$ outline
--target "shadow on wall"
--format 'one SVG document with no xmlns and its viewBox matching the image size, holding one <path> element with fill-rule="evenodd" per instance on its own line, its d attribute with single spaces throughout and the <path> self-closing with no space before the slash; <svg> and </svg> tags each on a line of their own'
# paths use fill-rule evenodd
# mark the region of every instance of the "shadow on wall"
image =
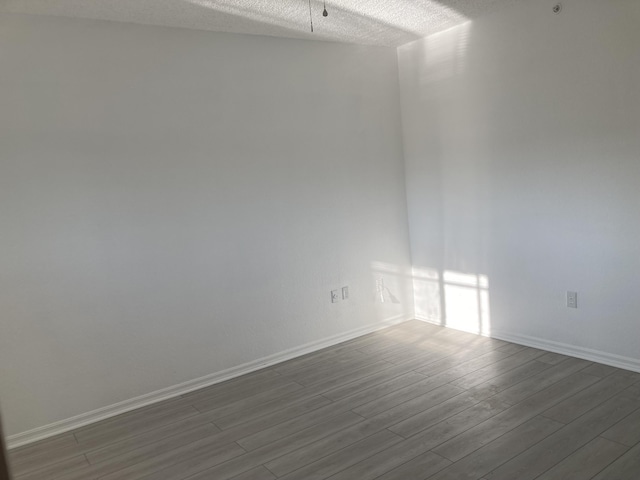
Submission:
<svg viewBox="0 0 640 480">
<path fill-rule="evenodd" d="M 371 276 L 373 282 L 374 302 L 379 308 L 380 320 L 386 320 L 391 317 L 401 315 L 406 316 L 412 310 L 411 305 L 413 298 L 411 266 L 403 267 L 385 262 L 375 261 L 371 263 Z"/>
<path fill-rule="evenodd" d="M 416 318 L 441 325 L 473 333 L 490 334 L 491 327 L 490 316 L 489 281 L 487 275 L 465 273 L 449 270 L 439 271 L 435 269 L 413 267 L 413 280 L 415 300 L 415 312 Z"/>
</svg>

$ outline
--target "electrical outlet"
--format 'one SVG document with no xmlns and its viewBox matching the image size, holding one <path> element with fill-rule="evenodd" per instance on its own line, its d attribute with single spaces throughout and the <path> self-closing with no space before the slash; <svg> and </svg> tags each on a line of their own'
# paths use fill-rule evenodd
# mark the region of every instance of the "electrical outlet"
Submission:
<svg viewBox="0 0 640 480">
<path fill-rule="evenodd" d="M 349 297 L 349 288 L 348 286 L 344 286 L 343 288 L 342 286 L 342 298 L 343 300 L 347 300 Z"/>
<path fill-rule="evenodd" d="M 566 303 L 568 308 L 577 308 L 577 292 L 569 291 L 567 291 Z"/>
<path fill-rule="evenodd" d="M 331 293 L 331 301 L 332 303 L 336 303 L 340 301 L 339 291 L 337 290 L 332 290 Z"/>
</svg>

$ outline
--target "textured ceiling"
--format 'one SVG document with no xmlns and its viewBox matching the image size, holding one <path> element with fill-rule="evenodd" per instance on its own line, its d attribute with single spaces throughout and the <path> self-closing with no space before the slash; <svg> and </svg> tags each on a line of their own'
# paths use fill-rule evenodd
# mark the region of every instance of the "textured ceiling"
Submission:
<svg viewBox="0 0 640 480">
<path fill-rule="evenodd" d="M 309 16 L 309 0 L 0 0 L 0 12 L 51 15 L 97 19 L 218 31 L 345 42 L 349 43 L 396 46 L 467 21 L 494 10 L 504 8 L 520 0 L 327 0 L 326 6 L 330 16 L 322 17 L 323 1 L 311 0 L 315 33 L 310 33 Z"/>
</svg>

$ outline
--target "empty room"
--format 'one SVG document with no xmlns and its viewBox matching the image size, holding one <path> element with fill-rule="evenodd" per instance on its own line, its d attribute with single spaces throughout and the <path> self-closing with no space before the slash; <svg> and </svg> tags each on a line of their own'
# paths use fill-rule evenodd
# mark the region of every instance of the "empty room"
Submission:
<svg viewBox="0 0 640 480">
<path fill-rule="evenodd" d="M 640 473 L 640 125 L 640 0 L 0 0 L 0 480 L 639 480 Z"/>
</svg>

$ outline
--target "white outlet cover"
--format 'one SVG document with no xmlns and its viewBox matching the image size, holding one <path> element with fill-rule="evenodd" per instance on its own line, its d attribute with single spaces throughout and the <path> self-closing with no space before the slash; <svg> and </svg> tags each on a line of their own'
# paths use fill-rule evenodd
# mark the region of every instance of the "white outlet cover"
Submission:
<svg viewBox="0 0 640 480">
<path fill-rule="evenodd" d="M 577 308 L 577 292 L 569 291 L 567 291 L 566 299 L 567 307 L 572 308 Z"/>
</svg>

